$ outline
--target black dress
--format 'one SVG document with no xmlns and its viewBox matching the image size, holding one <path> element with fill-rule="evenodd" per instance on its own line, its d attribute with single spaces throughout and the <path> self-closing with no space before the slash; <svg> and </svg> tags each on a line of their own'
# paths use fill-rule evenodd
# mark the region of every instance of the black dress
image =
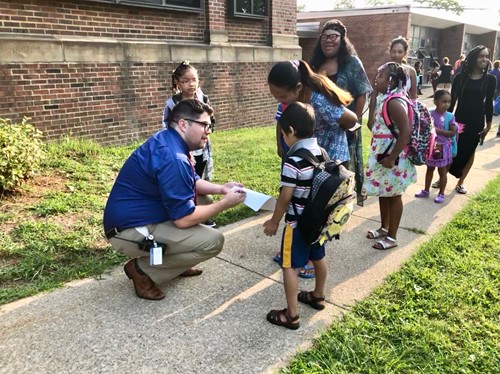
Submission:
<svg viewBox="0 0 500 374">
<path fill-rule="evenodd" d="M 451 65 L 447 65 L 443 64 L 440 67 L 441 75 L 437 78 L 437 82 L 438 84 L 442 83 L 446 83 L 451 84 L 452 80 L 452 76 L 451 71 L 452 73 L 453 68 Z"/>
<path fill-rule="evenodd" d="M 485 128 L 485 122 L 491 123 L 493 112 L 493 97 L 495 89 L 495 77 L 486 73 L 481 79 L 472 80 L 460 74 L 458 74 L 452 87 L 452 102 L 449 111 L 453 111 L 454 106 L 458 102 L 455 113 L 455 117 L 456 121 L 465 125 L 463 133 L 459 135 L 457 144 L 458 148 L 457 155 L 453 158 L 453 162 L 449 170 L 450 173 L 457 178 L 461 178 L 463 169 L 474 153 L 479 143 L 480 137 L 479 133 Z"/>
</svg>

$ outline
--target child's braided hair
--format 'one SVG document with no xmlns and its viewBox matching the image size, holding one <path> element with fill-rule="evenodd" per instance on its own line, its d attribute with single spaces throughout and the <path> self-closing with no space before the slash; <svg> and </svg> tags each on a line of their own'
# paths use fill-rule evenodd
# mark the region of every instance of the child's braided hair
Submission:
<svg viewBox="0 0 500 374">
<path fill-rule="evenodd" d="M 388 76 L 389 82 L 388 91 L 398 87 L 398 90 L 402 90 L 406 85 L 408 79 L 406 69 L 401 65 L 395 62 L 389 62 L 379 67 L 378 71 L 388 70 Z"/>
</svg>

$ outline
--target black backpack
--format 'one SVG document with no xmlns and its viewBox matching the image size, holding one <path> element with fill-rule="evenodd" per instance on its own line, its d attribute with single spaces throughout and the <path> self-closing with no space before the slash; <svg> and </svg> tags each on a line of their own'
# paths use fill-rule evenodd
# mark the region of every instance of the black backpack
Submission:
<svg viewBox="0 0 500 374">
<path fill-rule="evenodd" d="M 326 242 L 334 238 L 339 239 L 339 234 L 350 217 L 353 210 L 353 206 L 352 199 L 354 195 L 355 178 L 354 173 L 348 170 L 338 161 L 331 160 L 325 150 L 322 148 L 323 161 L 319 161 L 310 151 L 304 148 L 300 148 L 292 154 L 305 160 L 314 166 L 314 174 L 310 193 L 302 214 L 298 216 L 296 206 L 292 206 L 297 217 L 297 227 L 302 233 L 306 242 L 310 244 L 318 243 L 322 245 Z"/>
</svg>

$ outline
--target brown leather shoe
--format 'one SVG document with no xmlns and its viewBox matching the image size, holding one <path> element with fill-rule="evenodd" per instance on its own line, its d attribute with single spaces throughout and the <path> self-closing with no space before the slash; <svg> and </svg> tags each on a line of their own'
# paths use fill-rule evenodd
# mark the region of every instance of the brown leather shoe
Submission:
<svg viewBox="0 0 500 374">
<path fill-rule="evenodd" d="M 137 259 L 133 259 L 125 264 L 124 269 L 125 273 L 129 279 L 131 279 L 133 282 L 136 294 L 140 298 L 152 300 L 158 300 L 163 299 L 165 295 L 162 290 L 158 288 L 156 284 L 153 282 L 149 276 L 140 274 L 138 271 Z"/>
<path fill-rule="evenodd" d="M 181 277 L 190 277 L 197 276 L 201 275 L 203 271 L 201 269 L 195 268 L 194 267 L 187 270 L 179 275 Z"/>
</svg>

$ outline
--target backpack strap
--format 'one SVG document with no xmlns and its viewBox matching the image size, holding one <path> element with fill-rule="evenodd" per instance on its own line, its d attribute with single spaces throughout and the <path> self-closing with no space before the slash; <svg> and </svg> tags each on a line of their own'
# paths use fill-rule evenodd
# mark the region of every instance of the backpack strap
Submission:
<svg viewBox="0 0 500 374">
<path fill-rule="evenodd" d="M 445 123 L 445 127 L 444 125 L 445 131 L 448 131 L 449 129 L 450 123 L 453 117 L 453 114 L 449 112 L 446 112 Z"/>
<path fill-rule="evenodd" d="M 172 118 L 170 118 L 173 107 L 180 101 L 181 101 L 181 95 L 179 94 L 175 94 L 169 99 L 167 99 L 163 113 L 163 119 L 162 123 L 164 127 L 164 128 L 168 128 L 169 123 L 171 119 Z"/>
<path fill-rule="evenodd" d="M 320 168 L 321 163 L 318 158 L 314 155 L 313 155 L 311 151 L 305 148 L 299 148 L 290 155 L 290 157 L 296 156 L 301 158 L 305 160 L 311 164 L 315 169 Z M 329 161 L 330 159 L 325 149 L 321 147 L 320 148 L 322 153 L 323 161 Z M 298 212 L 295 204 L 292 203 L 293 210 L 296 217 L 298 217 Z"/>
<path fill-rule="evenodd" d="M 180 102 L 182 98 L 181 94 L 176 94 L 172 96 L 172 100 L 174 104 L 174 106 L 179 102 Z"/>
<path fill-rule="evenodd" d="M 409 98 L 407 96 L 400 94 L 390 94 L 384 102 L 382 106 L 382 116 L 386 126 L 387 126 L 394 138 L 397 139 L 398 137 L 394 124 L 391 122 L 388 111 L 388 104 L 390 100 L 395 99 L 400 99 L 404 101 L 407 105 L 408 115 L 410 125 L 410 129 L 411 129 L 413 122 L 414 113 L 412 105 Z M 387 155 L 393 143 L 393 140 L 382 154 Z"/>
<path fill-rule="evenodd" d="M 390 94 L 384 102 L 382 106 L 382 116 L 386 126 L 387 126 L 393 136 L 397 139 L 398 135 L 394 128 L 394 124 L 391 122 L 388 111 L 388 103 L 393 99 L 401 99 L 406 102 L 408 111 L 408 116 L 411 124 L 413 121 L 413 117 L 414 115 L 412 106 L 409 99 L 405 95 L 399 94 Z"/>
<path fill-rule="evenodd" d="M 321 162 L 315 155 L 313 155 L 311 151 L 305 148 L 299 148 L 289 156 L 296 156 L 301 158 L 305 160 L 315 167 L 316 168 L 320 166 Z M 321 148 L 322 155 L 323 159 L 323 161 L 329 161 L 330 159 L 325 149 Z"/>
</svg>

